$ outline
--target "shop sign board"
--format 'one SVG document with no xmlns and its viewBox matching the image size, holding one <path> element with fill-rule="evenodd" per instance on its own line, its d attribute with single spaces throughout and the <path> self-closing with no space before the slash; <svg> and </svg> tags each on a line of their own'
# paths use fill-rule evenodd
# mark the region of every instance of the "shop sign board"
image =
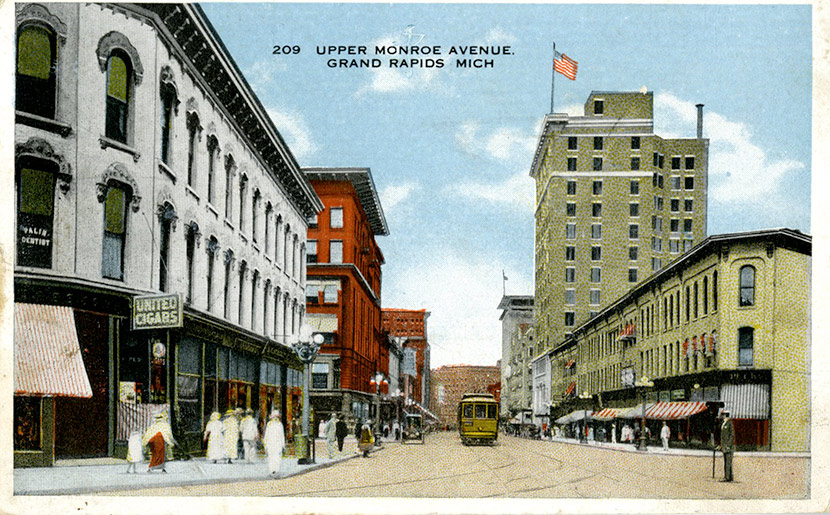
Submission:
<svg viewBox="0 0 830 515">
<path fill-rule="evenodd" d="M 182 327 L 183 319 L 181 298 L 179 294 L 161 294 L 157 295 L 138 296 L 133 299 L 132 322 L 132 330 L 138 330 L 171 328 Z"/>
</svg>

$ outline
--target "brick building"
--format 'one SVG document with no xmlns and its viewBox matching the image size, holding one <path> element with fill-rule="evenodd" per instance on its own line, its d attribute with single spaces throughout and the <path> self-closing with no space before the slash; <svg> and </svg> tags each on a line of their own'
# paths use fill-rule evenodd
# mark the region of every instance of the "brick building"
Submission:
<svg viewBox="0 0 830 515">
<path fill-rule="evenodd" d="M 501 372 L 499 366 L 450 365 L 437 368 L 431 371 L 430 408 L 440 419 L 440 424 L 453 428 L 457 428 L 457 408 L 462 396 L 467 393 L 493 393 L 499 388 Z"/>
<path fill-rule="evenodd" d="M 412 399 L 429 409 L 430 357 L 430 348 L 427 335 L 427 320 L 430 313 L 424 309 L 420 310 L 392 309 L 382 309 L 383 322 L 382 326 L 385 333 L 400 342 L 403 353 L 403 360 L 401 366 L 401 374 L 403 380 L 402 390 L 406 398 Z"/>
<path fill-rule="evenodd" d="M 312 367 L 311 402 L 318 419 L 334 412 L 349 413 L 358 418 L 369 418 L 374 407 L 375 388 L 368 383 L 377 370 L 388 374 L 389 360 L 389 341 L 381 332 L 381 268 L 384 258 L 375 238 L 388 234 L 388 228 L 369 168 L 304 168 L 303 172 L 324 204 L 324 210 L 309 223 L 306 257 L 307 265 L 306 298 L 307 320 L 312 329 L 323 334 L 324 342 Z"/>
</svg>

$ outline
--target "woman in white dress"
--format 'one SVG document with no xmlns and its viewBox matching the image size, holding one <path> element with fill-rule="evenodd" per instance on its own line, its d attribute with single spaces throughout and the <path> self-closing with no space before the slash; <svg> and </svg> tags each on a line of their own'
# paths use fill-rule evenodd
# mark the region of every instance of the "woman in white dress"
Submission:
<svg viewBox="0 0 830 515">
<path fill-rule="evenodd" d="M 280 418 L 280 412 L 275 410 L 269 417 L 269 421 L 266 427 L 263 441 L 268 458 L 269 473 L 274 476 L 278 476 L 283 452 L 285 445 L 285 437 L 284 428 Z"/>
<path fill-rule="evenodd" d="M 225 453 L 223 435 L 223 425 L 220 420 L 221 416 L 218 412 L 213 412 L 205 429 L 204 439 L 208 442 L 207 453 L 207 459 L 211 460 L 215 463 L 225 460 Z"/>
</svg>

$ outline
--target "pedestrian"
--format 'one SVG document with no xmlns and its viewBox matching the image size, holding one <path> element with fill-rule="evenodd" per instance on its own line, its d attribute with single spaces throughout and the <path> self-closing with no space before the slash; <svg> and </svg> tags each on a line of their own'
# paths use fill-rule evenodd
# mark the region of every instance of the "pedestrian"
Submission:
<svg viewBox="0 0 830 515">
<path fill-rule="evenodd" d="M 215 463 L 225 460 L 225 451 L 223 437 L 223 424 L 221 421 L 221 415 L 217 412 L 213 412 L 208 423 L 205 428 L 204 439 L 207 443 L 207 459 L 211 460 Z"/>
<path fill-rule="evenodd" d="M 317 433 L 316 437 L 319 438 L 325 438 L 326 436 L 326 429 L 325 429 L 328 424 L 326 420 L 325 419 L 321 417 L 318 428 L 317 429 Z"/>
<path fill-rule="evenodd" d="M 392 432 L 393 430 L 395 440 L 399 440 L 400 438 L 400 427 L 399 420 L 395 419 L 392 426 Z"/>
<path fill-rule="evenodd" d="M 722 409 L 719 417 L 721 421 L 720 430 L 720 443 L 719 450 L 722 451 L 724 459 L 724 478 L 720 481 L 729 482 L 733 481 L 733 474 L 732 465 L 734 453 L 734 426 L 728 410 Z"/>
<path fill-rule="evenodd" d="M 384 439 L 388 438 L 390 430 L 390 427 L 388 421 L 386 422 L 384 422 L 383 429 L 383 435 Z"/>
<path fill-rule="evenodd" d="M 371 420 L 366 423 L 362 425 L 358 444 L 359 450 L 363 452 L 363 456 L 368 459 L 369 453 L 374 443 L 374 438 L 371 433 L 370 426 Z"/>
<path fill-rule="evenodd" d="M 611 427 L 611 439 L 612 443 L 617 443 L 617 441 L 616 422 L 612 422 Z"/>
<path fill-rule="evenodd" d="M 359 418 L 356 422 L 355 426 L 354 431 L 355 438 L 359 440 L 361 432 L 361 429 L 363 425 L 362 421 Z"/>
<path fill-rule="evenodd" d="M 348 434 L 348 430 L 347 425 L 343 419 L 343 415 L 339 414 L 338 413 L 335 430 L 335 435 L 337 440 L 338 452 L 342 453 L 345 438 Z"/>
<path fill-rule="evenodd" d="M 166 445 L 175 445 L 176 442 L 173 436 L 171 427 L 164 412 L 161 412 L 155 415 L 154 422 L 145 432 L 142 438 L 142 444 L 149 446 L 151 453 L 151 460 L 149 464 L 148 471 L 149 472 L 160 468 L 162 472 L 166 473 Z"/>
<path fill-rule="evenodd" d="M 273 476 L 279 476 L 280 467 L 283 451 L 285 447 L 285 437 L 284 428 L 280 418 L 280 411 L 274 410 L 269 417 L 269 421 L 266 427 L 263 441 L 268 459 L 268 465 L 269 473 Z"/>
<path fill-rule="evenodd" d="M 256 422 L 253 416 L 254 413 L 252 409 L 247 409 L 240 425 L 241 438 L 243 442 L 244 456 L 246 463 L 253 463 L 256 458 L 257 441 L 259 438 L 259 433 Z"/>
<path fill-rule="evenodd" d="M 337 440 L 336 433 L 336 427 L 337 421 L 336 417 L 333 413 L 328 421 L 327 421 L 321 434 L 325 438 L 326 442 L 329 459 L 333 459 L 334 457 L 336 440 Z"/>
<path fill-rule="evenodd" d="M 664 452 L 669 450 L 670 429 L 667 425 L 667 421 L 663 421 L 663 425 L 662 426 L 660 435 L 662 442 Z"/>
<path fill-rule="evenodd" d="M 235 410 L 229 408 L 226 412 L 223 421 L 223 435 L 226 458 L 228 464 L 232 463 L 232 459 L 236 459 L 238 456 L 238 442 L 240 438 L 239 427 L 239 423 L 237 419 Z"/>
<path fill-rule="evenodd" d="M 144 461 L 142 440 L 142 436 L 141 432 L 137 430 L 134 430 L 129 434 L 127 459 L 128 463 L 127 473 L 137 473 L 136 464 Z"/>
</svg>

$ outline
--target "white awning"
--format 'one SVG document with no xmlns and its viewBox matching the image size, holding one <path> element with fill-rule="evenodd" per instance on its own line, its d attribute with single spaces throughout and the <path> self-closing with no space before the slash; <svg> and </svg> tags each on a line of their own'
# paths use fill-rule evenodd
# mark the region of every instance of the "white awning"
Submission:
<svg viewBox="0 0 830 515">
<path fill-rule="evenodd" d="M 311 328 L 313 332 L 328 333 L 332 333 L 338 330 L 338 320 L 337 315 L 320 313 L 307 313 L 305 319 L 307 323 Z"/>
</svg>

